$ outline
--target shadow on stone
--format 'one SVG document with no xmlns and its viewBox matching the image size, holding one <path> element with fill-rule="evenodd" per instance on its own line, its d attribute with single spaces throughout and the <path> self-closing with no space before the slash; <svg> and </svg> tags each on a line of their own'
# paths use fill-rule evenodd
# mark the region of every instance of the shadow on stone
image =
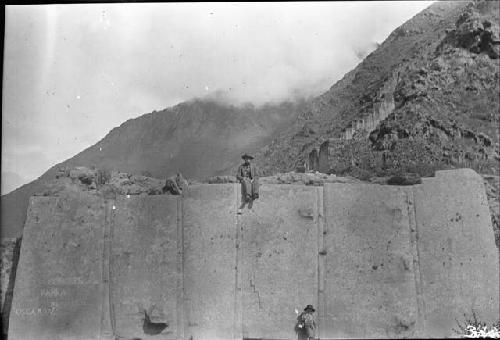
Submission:
<svg viewBox="0 0 500 340">
<path fill-rule="evenodd" d="M 9 326 L 9 318 L 11 310 L 12 305 L 13 293 L 16 275 L 17 267 L 19 260 L 22 238 L 18 238 L 15 243 L 13 257 L 12 262 L 11 273 L 6 293 L 5 294 L 5 299 L 3 307 L 1 312 L 2 332 L 2 339 L 7 339 L 8 332 Z"/>
<path fill-rule="evenodd" d="M 143 330 L 145 334 L 151 335 L 155 335 L 159 334 L 165 329 L 168 327 L 168 324 L 163 322 L 152 322 L 146 310 L 144 310 L 144 317 Z"/>
<path fill-rule="evenodd" d="M 390 185 L 397 185 L 401 186 L 410 185 L 421 184 L 422 182 L 421 177 L 417 174 L 412 173 L 408 173 L 408 174 L 394 176 L 388 179 L 387 184 Z"/>
</svg>

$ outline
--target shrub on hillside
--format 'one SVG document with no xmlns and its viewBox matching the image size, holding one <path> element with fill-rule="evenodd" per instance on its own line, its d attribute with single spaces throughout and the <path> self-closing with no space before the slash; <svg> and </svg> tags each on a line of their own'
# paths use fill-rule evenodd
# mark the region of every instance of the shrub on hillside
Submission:
<svg viewBox="0 0 500 340">
<path fill-rule="evenodd" d="M 144 170 L 140 172 L 140 175 L 147 177 L 153 177 L 152 173 L 151 172 L 147 170 Z"/>
</svg>

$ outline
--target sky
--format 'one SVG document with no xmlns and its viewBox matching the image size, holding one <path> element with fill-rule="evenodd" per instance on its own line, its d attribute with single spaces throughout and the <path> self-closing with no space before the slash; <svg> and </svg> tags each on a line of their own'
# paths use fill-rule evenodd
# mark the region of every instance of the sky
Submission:
<svg viewBox="0 0 500 340">
<path fill-rule="evenodd" d="M 161 110 L 192 98 L 215 97 L 234 104 L 276 102 L 300 96 L 319 95 L 328 89 L 347 72 L 353 68 L 397 27 L 430 5 L 433 1 L 370 1 L 366 2 L 205 3 L 139 3 L 6 6 L 2 101 L 2 144 L 1 193 L 5 194 L 16 188 L 37 178 L 52 166 L 69 158 L 102 139 L 110 130 L 127 120 L 155 110 Z"/>
</svg>

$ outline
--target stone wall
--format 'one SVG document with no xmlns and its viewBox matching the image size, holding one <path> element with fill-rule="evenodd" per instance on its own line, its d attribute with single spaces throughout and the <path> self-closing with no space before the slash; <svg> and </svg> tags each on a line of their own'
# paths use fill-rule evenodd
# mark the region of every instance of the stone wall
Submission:
<svg viewBox="0 0 500 340">
<path fill-rule="evenodd" d="M 323 173 L 329 173 L 331 164 L 336 163 L 339 158 L 341 158 L 341 148 L 346 140 L 339 138 L 329 138 L 321 144 L 320 148 L 319 159 L 319 165 L 320 163 L 319 171 Z"/>
<path fill-rule="evenodd" d="M 319 172 L 323 173 L 327 173 L 329 169 L 329 154 L 330 156 L 329 144 L 325 142 L 321 144 L 319 154 L 319 166 L 318 168 Z"/>
<path fill-rule="evenodd" d="M 82 192 L 68 197 L 31 197 L 29 204 L 19 263 L 17 269 L 9 326 L 9 339 L 98 339 L 101 332 L 102 318 L 106 315 L 103 311 L 105 290 L 108 286 L 104 281 L 104 248 L 109 236 L 106 231 L 108 216 L 102 199 Z"/>
<path fill-rule="evenodd" d="M 387 118 L 392 113 L 395 108 L 394 93 L 399 77 L 400 68 L 396 68 L 384 83 L 383 85 L 377 94 L 371 110 L 363 114 L 363 118 L 352 121 L 350 125 L 344 130 L 341 138 L 347 140 L 352 139 L 357 131 L 364 131 L 368 133 L 375 129 L 379 123 Z"/>
<path fill-rule="evenodd" d="M 375 100 L 370 111 L 362 114 L 363 118 L 352 121 L 338 138 L 332 138 L 322 143 L 319 148 L 314 148 L 309 154 L 309 170 L 318 170 L 325 173 L 329 170 L 328 158 L 333 150 L 323 143 L 335 144 L 331 141 L 338 140 L 349 140 L 354 138 L 354 136 L 360 134 L 364 136 L 368 136 L 370 132 L 374 130 L 380 122 L 384 120 L 392 113 L 395 108 L 394 92 L 399 76 L 400 68 L 396 68 L 385 82 L 375 97 Z"/>
<path fill-rule="evenodd" d="M 308 165 L 309 163 L 308 169 L 314 171 L 318 171 L 319 169 L 319 152 L 317 148 L 314 148 L 309 154 L 309 160 Z"/>
<path fill-rule="evenodd" d="M 62 197 L 35 197 L 31 199 L 16 280 L 9 332 L 10 339 L 265 339 L 293 339 L 296 312 L 309 303 L 317 308 L 318 335 L 323 339 L 341 337 L 454 337 L 455 320 L 474 310 L 482 320 L 491 322 L 498 318 L 499 259 L 493 236 L 484 186 L 480 177 L 471 170 L 438 172 L 435 178 L 424 179 L 421 185 L 400 187 L 355 183 L 337 183 L 318 186 L 263 184 L 260 198 L 237 215 L 241 194 L 237 184 L 193 184 L 184 196 L 119 196 L 115 199 L 104 199 L 88 192 Z"/>
</svg>

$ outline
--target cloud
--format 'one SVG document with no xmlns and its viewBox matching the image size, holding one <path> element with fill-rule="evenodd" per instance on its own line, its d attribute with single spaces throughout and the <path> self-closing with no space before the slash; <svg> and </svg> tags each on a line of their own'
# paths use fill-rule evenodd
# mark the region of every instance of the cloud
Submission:
<svg viewBox="0 0 500 340">
<path fill-rule="evenodd" d="M 22 177 L 18 174 L 13 172 L 2 172 L 1 175 L 1 195 L 4 195 L 16 189 L 26 183 L 26 179 Z"/>
<path fill-rule="evenodd" d="M 43 147 L 32 146 L 25 148 L 21 147 L 16 149 L 15 151 L 2 150 L 2 174 L 14 173 L 24 180 L 22 184 L 26 183 L 37 178 L 51 166 L 55 164 L 52 157 L 49 158 L 46 152 L 44 152 Z M 2 177 L 2 186 L 10 187 L 13 185 L 17 185 L 18 182 L 10 183 L 9 180 Z"/>
<path fill-rule="evenodd" d="M 130 3 L 28 6 L 7 6 L 4 69 L 3 113 L 2 142 L 7 155 L 18 151 L 17 165 L 12 159 L 7 170 L 18 173 L 24 178 L 33 179 L 34 172 L 23 167 L 35 169 L 38 176 L 49 167 L 72 156 L 101 139 L 110 130 L 126 120 L 194 98 L 207 96 L 236 103 L 252 102 L 256 104 L 287 99 L 291 96 L 306 96 L 317 95 L 325 91 L 353 67 L 394 29 L 431 2 L 409 2 L 217 3 Z M 35 144 L 46 159 L 31 160 L 27 158 Z"/>
<path fill-rule="evenodd" d="M 368 42 L 361 46 L 353 46 L 353 50 L 357 58 L 360 60 L 364 59 L 365 57 L 375 50 L 380 46 L 380 43 L 376 42 Z"/>
</svg>

